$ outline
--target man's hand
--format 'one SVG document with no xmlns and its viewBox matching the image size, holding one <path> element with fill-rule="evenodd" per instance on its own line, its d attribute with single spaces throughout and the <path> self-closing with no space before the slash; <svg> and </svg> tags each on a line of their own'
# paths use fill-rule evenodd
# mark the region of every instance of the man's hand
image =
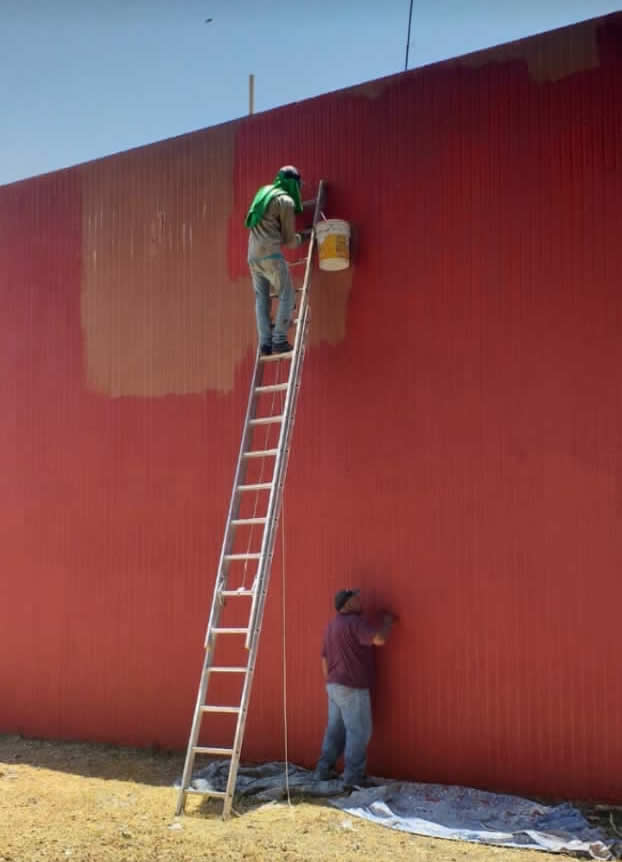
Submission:
<svg viewBox="0 0 622 862">
<path fill-rule="evenodd" d="M 372 642 L 376 646 L 381 646 L 385 644 L 389 632 L 394 622 L 397 618 L 395 615 L 389 612 L 383 612 L 382 617 L 383 622 L 382 627 L 376 634 Z"/>
</svg>

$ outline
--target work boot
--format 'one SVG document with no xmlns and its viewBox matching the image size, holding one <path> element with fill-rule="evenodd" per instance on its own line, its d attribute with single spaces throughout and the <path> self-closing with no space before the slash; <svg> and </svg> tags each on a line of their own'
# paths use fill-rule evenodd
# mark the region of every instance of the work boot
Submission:
<svg viewBox="0 0 622 862">
<path fill-rule="evenodd" d="M 272 345 L 272 352 L 276 354 L 288 353 L 293 351 L 293 346 L 287 342 L 283 342 L 277 343 Z"/>
</svg>

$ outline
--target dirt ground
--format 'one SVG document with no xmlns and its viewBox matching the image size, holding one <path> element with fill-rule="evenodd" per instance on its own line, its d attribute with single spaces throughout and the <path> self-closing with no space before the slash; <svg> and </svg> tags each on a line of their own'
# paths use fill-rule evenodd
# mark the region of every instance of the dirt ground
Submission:
<svg viewBox="0 0 622 862">
<path fill-rule="evenodd" d="M 0 862 L 108 862 L 189 862 L 245 860 L 252 862 L 327 860 L 390 862 L 434 860 L 438 862 L 548 862 L 564 858 L 539 852 L 501 849 L 459 842 L 436 840 L 400 833 L 348 816 L 326 804 L 304 801 L 244 807 L 240 815 L 225 823 L 220 818 L 220 803 L 189 797 L 186 816 L 174 817 L 176 793 L 171 784 L 181 774 L 182 757 L 107 746 L 50 742 L 0 736 Z"/>
</svg>

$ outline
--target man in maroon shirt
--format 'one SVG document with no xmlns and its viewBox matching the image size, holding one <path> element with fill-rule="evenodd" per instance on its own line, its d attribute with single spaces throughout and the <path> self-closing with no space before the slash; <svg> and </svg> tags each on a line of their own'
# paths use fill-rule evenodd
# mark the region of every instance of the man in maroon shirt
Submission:
<svg viewBox="0 0 622 862">
<path fill-rule="evenodd" d="M 319 762 L 314 773 L 319 780 L 329 779 L 338 759 L 344 752 L 344 790 L 365 782 L 366 753 L 372 730 L 370 691 L 373 682 L 374 666 L 373 646 L 383 646 L 395 618 L 391 613 L 384 613 L 381 626 L 369 625 L 361 615 L 361 604 L 358 590 L 340 590 L 335 597 L 336 617 L 328 624 L 324 637 L 321 662 L 328 696 L 328 721 Z"/>
</svg>

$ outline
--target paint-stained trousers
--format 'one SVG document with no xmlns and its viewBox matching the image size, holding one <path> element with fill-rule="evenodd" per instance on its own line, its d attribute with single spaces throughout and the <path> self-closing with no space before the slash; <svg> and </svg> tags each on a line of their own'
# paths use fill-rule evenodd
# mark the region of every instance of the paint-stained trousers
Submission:
<svg viewBox="0 0 622 862">
<path fill-rule="evenodd" d="M 287 342 L 287 335 L 295 302 L 295 294 L 287 263 L 282 255 L 274 255 L 270 257 L 257 260 L 253 259 L 248 261 L 256 299 L 256 314 L 258 334 L 260 345 L 267 346 L 283 344 Z M 270 310 L 271 304 L 271 295 L 278 297 L 278 306 L 273 331 L 271 325 Z"/>
</svg>

